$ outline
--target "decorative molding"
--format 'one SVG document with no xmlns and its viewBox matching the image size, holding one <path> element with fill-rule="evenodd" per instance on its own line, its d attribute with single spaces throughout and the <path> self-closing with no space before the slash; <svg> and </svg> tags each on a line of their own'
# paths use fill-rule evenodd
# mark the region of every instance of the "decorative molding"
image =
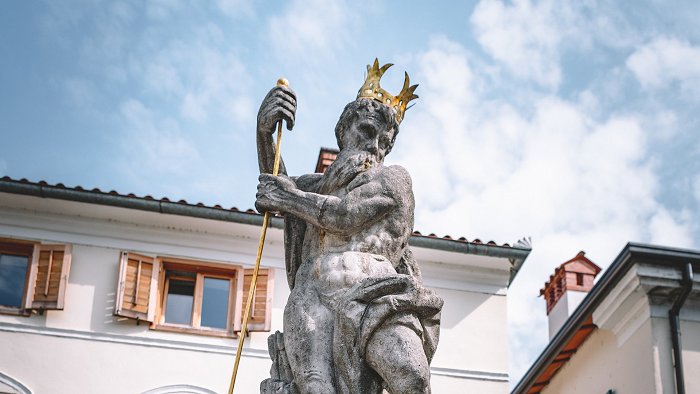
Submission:
<svg viewBox="0 0 700 394">
<path fill-rule="evenodd" d="M 190 385 L 182 384 L 180 385 L 174 385 L 162 387 L 146 391 L 141 394 L 218 394 L 213 391 L 208 389 Z"/>
<path fill-rule="evenodd" d="M 192 342 L 179 341 L 156 338 L 152 338 L 85 331 L 32 326 L 20 324 L 4 323 L 0 323 L 0 331 L 38 335 L 83 340 L 113 343 L 178 350 L 187 350 L 218 354 L 235 355 L 236 351 L 236 346 L 228 346 L 207 344 Z M 269 359 L 269 354 L 267 349 L 256 349 L 244 348 L 242 354 L 244 356 L 256 358 Z"/>
<path fill-rule="evenodd" d="M 438 376 L 446 376 L 455 378 L 477 380 L 503 382 L 509 382 L 509 374 L 507 373 L 469 370 L 448 368 L 440 367 L 431 367 L 431 374 Z"/>
<path fill-rule="evenodd" d="M 423 276 L 423 282 L 425 286 L 435 289 L 442 289 L 464 291 L 489 295 L 506 296 L 507 294 L 507 287 L 503 286 L 480 282 L 475 281 L 474 278 L 466 279 L 452 279 L 438 278 L 427 276 Z"/>
<path fill-rule="evenodd" d="M 613 289 L 609 293 L 596 309 L 593 313 L 593 322 L 599 327 L 607 329 L 611 329 L 614 324 L 612 320 L 614 315 L 628 298 L 636 291 L 641 290 L 640 283 L 637 273 L 636 266 L 629 268 L 629 270 Z M 640 291 L 637 294 L 644 293 Z"/>
<path fill-rule="evenodd" d="M 235 355 L 236 350 L 235 346 L 225 346 L 152 338 L 139 337 L 104 333 L 33 326 L 0 322 L 0 332 L 8 332 L 48 336 L 62 338 L 103 342 L 169 349 L 195 351 L 218 354 Z M 509 382 L 509 375 L 506 373 L 437 367 L 431 367 L 431 374 L 438 376 L 445 376 L 460 379 L 464 379 L 505 382 Z M 244 348 L 242 354 L 244 356 L 269 360 L 268 350 Z M 143 394 L 168 393 L 183 393 L 183 391 L 155 391 L 151 390 Z M 11 380 L 25 389 L 22 393 L 32 394 L 27 388 L 15 381 Z M 195 392 L 197 394 L 209 394 L 209 391 Z M 180 386 L 169 386 L 161 389 L 166 389 Z M 1 381 L 3 375 L 0 374 Z"/>
<path fill-rule="evenodd" d="M 616 337 L 618 347 L 620 347 L 626 343 L 628 339 L 632 337 L 651 316 L 651 312 L 647 297 L 640 297 L 634 305 L 626 311 L 626 312 L 612 328 L 612 330 Z"/>
<path fill-rule="evenodd" d="M 508 280 L 510 273 L 508 269 L 497 269 L 480 265 L 453 265 L 435 261 L 425 260 L 419 260 L 424 284 L 429 287 L 472 292 L 494 295 L 500 295 L 505 296 L 507 293 Z"/>
<path fill-rule="evenodd" d="M 0 372 L 0 383 L 1 383 L 15 390 L 20 394 L 32 394 L 31 390 L 23 384 L 10 376 Z"/>
<path fill-rule="evenodd" d="M 674 292 L 678 290 L 681 277 L 680 271 L 671 267 L 638 263 L 633 265 L 614 287 L 613 287 L 593 313 L 593 320 L 600 328 L 611 330 L 616 337 L 618 346 L 622 346 L 626 341 L 640 329 L 647 320 L 653 317 L 666 319 L 672 302 Z M 687 321 L 700 321 L 700 304 L 692 297 L 681 311 L 681 319 Z M 697 295 L 700 291 L 700 280 L 695 279 L 693 294 Z"/>
</svg>

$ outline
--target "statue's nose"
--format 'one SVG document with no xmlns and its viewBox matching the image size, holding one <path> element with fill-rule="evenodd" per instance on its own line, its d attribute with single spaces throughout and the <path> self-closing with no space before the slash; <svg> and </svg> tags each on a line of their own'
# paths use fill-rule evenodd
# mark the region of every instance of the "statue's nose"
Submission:
<svg viewBox="0 0 700 394">
<path fill-rule="evenodd" d="M 367 145 L 367 150 L 368 152 L 373 154 L 377 154 L 379 149 L 378 148 L 378 139 L 374 138 L 375 139 L 370 140 Z"/>
</svg>

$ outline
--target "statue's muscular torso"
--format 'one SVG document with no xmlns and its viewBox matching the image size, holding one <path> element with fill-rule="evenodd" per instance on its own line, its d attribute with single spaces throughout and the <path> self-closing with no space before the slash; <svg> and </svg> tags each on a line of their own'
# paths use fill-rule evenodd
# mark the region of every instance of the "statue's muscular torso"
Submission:
<svg viewBox="0 0 700 394">
<path fill-rule="evenodd" d="M 344 200 L 355 198 L 351 193 L 362 187 L 363 198 L 356 201 L 347 201 L 348 204 L 373 204 L 372 198 L 367 199 L 367 193 L 375 193 L 387 207 L 379 214 L 370 218 L 356 231 L 348 232 L 344 229 L 320 228 L 311 224 L 307 225 L 304 239 L 301 264 L 296 275 L 296 283 L 314 284 L 321 298 L 328 307 L 333 307 L 334 296 L 345 291 L 364 278 L 396 273 L 395 268 L 403 257 L 413 226 L 414 199 L 409 175 L 405 169 L 399 166 L 385 166 L 381 165 L 358 175 L 347 185 L 329 194 Z M 315 182 L 306 182 L 302 179 L 298 184 L 307 184 L 309 189 L 314 189 Z M 358 206 L 360 211 L 370 207 Z"/>
</svg>

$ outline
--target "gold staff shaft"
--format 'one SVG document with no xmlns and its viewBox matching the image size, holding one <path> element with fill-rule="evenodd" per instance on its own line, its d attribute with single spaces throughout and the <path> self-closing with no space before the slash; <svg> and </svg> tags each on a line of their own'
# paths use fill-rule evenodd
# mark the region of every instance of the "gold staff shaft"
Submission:
<svg viewBox="0 0 700 394">
<path fill-rule="evenodd" d="M 239 340 L 232 374 L 228 394 L 232 394 L 234 389 L 238 368 L 245 339 L 247 331 L 247 327 L 254 295 L 257 284 L 258 273 L 264 245 L 265 239 L 270 217 L 270 213 L 265 211 L 264 215 L 262 228 L 258 246 L 257 255 L 250 287 L 244 313 L 241 330 L 239 334 Z M 282 121 L 279 121 L 277 128 L 277 137 L 275 157 L 272 175 L 278 176 L 281 153 Z M 277 86 L 288 86 L 287 80 L 281 77 L 277 82 Z"/>
</svg>

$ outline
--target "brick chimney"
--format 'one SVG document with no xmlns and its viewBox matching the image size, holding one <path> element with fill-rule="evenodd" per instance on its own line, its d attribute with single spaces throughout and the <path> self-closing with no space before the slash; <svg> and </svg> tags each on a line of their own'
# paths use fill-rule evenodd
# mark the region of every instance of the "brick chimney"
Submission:
<svg viewBox="0 0 700 394">
<path fill-rule="evenodd" d="M 322 147 L 320 150 L 315 170 L 314 173 L 324 173 L 327 168 L 334 162 L 336 158 L 340 151 L 336 149 Z"/>
<path fill-rule="evenodd" d="M 586 257 L 584 251 L 580 251 L 573 259 L 565 262 L 555 269 L 554 274 L 550 276 L 549 281 L 545 283 L 544 288 L 540 290 L 540 295 L 544 296 L 546 303 L 549 322 L 549 336 L 550 340 L 554 337 L 571 314 L 578 306 L 592 288 L 594 279 L 602 269 Z"/>
</svg>

